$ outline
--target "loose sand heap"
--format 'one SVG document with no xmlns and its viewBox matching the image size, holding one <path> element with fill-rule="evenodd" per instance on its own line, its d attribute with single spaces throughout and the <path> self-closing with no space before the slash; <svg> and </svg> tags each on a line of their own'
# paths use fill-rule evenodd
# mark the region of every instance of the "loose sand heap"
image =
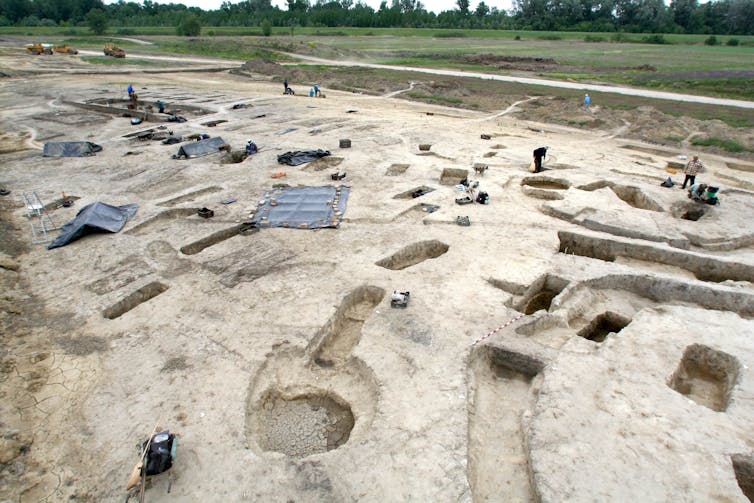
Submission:
<svg viewBox="0 0 754 503">
<path fill-rule="evenodd" d="M 123 501 L 126 480 L 138 456 L 137 446 L 157 424 L 178 434 L 178 454 L 170 478 L 166 473 L 148 480 L 147 501 L 745 501 L 754 494 L 754 321 L 754 191 L 754 170 L 745 161 L 703 156 L 708 169 L 697 179 L 720 187 L 720 206 L 693 203 L 679 187 L 663 188 L 667 164 L 693 152 L 659 151 L 610 131 L 586 131 L 524 121 L 509 115 L 458 110 L 326 90 L 327 99 L 282 95 L 281 86 L 225 73 L 53 75 L 5 80 L 0 95 L 5 131 L 0 182 L 12 194 L 0 197 L 1 364 L 0 369 L 0 499 L 31 501 Z M 348 185 L 350 193 L 339 229 L 244 228 L 266 190 L 279 182 L 295 186 Z M 139 204 L 135 217 L 117 234 L 92 234 L 54 251 L 34 244 L 21 194 L 36 191 L 58 226 L 68 221 L 87 203 Z M 202 133 L 221 137 L 237 152 L 253 139 L 260 152 L 221 164 L 222 152 L 191 160 L 170 159 L 180 146 L 126 135 L 164 124 L 176 137 Z M 142 102 L 163 101 L 187 123 L 157 122 L 158 114 L 136 127 L 122 115 L 127 84 L 133 83 Z M 42 158 L 40 148 L 46 140 L 83 140 L 104 146 L 96 156 L 78 158 Z M 489 204 L 458 205 L 456 184 L 465 174 L 489 195 Z M 295 167 L 277 165 L 279 153 L 311 149 L 330 150 L 332 157 Z M 544 173 L 528 173 L 533 148 L 550 145 Z M 411 292 L 407 308 L 391 308 L 393 290 Z M 212 219 L 197 216 L 201 207 L 214 211 Z M 458 217 L 469 216 L 470 226 L 456 225 Z M 472 166 L 488 165 L 479 176 Z"/>
</svg>

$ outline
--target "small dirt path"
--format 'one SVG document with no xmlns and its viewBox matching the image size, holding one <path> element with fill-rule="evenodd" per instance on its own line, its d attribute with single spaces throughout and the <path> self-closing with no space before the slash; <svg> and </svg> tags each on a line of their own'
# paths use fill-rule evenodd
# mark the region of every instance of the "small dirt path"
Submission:
<svg viewBox="0 0 754 503">
<path fill-rule="evenodd" d="M 408 88 L 395 91 L 383 95 L 384 98 L 392 98 L 399 94 L 410 91 L 411 90 L 415 87 L 416 83 L 417 82 L 411 81 Z"/>
</svg>

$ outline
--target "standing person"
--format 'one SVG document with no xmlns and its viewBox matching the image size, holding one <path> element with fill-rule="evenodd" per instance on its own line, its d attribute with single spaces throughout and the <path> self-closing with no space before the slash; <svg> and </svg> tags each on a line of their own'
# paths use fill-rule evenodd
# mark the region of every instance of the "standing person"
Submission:
<svg viewBox="0 0 754 503">
<path fill-rule="evenodd" d="M 547 151 L 549 147 L 547 146 L 537 148 L 533 151 L 534 173 L 540 172 L 542 169 L 542 161 L 545 157 Z"/>
<path fill-rule="evenodd" d="M 704 170 L 704 166 L 702 162 L 698 159 L 698 156 L 694 155 L 691 161 L 687 163 L 684 169 L 685 177 L 682 187 L 684 190 L 688 181 L 690 185 L 694 185 L 696 175 Z"/>
<path fill-rule="evenodd" d="M 313 87 L 314 91 L 314 96 L 316 97 L 320 97 L 321 93 L 317 84 L 315 83 Z"/>
<path fill-rule="evenodd" d="M 134 90 L 132 84 L 129 84 L 128 88 L 127 89 L 128 94 L 129 98 L 134 94 Z"/>
<path fill-rule="evenodd" d="M 284 81 L 284 94 L 288 94 L 288 84 L 287 77 Z"/>
<path fill-rule="evenodd" d="M 590 102 L 591 100 L 589 94 L 585 94 L 585 96 L 583 102 L 583 107 L 585 111 L 588 111 L 589 109 Z"/>
</svg>

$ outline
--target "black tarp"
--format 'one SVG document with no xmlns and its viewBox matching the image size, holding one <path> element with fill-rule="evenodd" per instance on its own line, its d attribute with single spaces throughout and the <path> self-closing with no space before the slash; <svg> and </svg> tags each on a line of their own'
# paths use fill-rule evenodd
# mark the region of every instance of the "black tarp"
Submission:
<svg viewBox="0 0 754 503">
<path fill-rule="evenodd" d="M 63 246 L 87 234 L 98 232 L 110 232 L 114 233 L 120 231 L 126 223 L 137 212 L 138 204 L 132 204 L 121 206 L 114 206 L 100 202 L 94 202 L 84 207 L 76 214 L 75 218 L 61 227 L 59 235 L 47 248 L 51 249 Z"/>
<path fill-rule="evenodd" d="M 280 227 L 304 229 L 310 229 L 330 227 L 337 228 L 345 211 L 350 188 L 344 185 L 336 186 L 311 187 L 303 186 L 292 187 L 288 186 L 274 188 L 264 194 L 264 198 L 260 203 L 254 216 L 251 221 L 256 227 Z"/>
<path fill-rule="evenodd" d="M 91 156 L 102 150 L 101 146 L 90 142 L 82 141 L 66 141 L 64 142 L 46 142 L 44 146 L 43 156 L 54 157 L 78 157 Z"/>
<path fill-rule="evenodd" d="M 330 152 L 319 149 L 317 150 L 311 150 L 287 152 L 278 156 L 278 163 L 293 166 L 297 166 L 330 155 Z"/>
<path fill-rule="evenodd" d="M 212 137 L 203 140 L 187 143 L 180 147 L 175 157 L 178 158 L 192 158 L 204 156 L 218 152 L 225 142 L 221 137 Z"/>
</svg>

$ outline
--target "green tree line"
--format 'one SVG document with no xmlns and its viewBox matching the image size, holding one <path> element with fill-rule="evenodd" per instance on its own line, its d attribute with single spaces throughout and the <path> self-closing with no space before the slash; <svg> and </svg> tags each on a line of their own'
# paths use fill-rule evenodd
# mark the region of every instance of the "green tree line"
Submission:
<svg viewBox="0 0 754 503">
<path fill-rule="evenodd" d="M 219 9 L 207 11 L 178 3 L 162 4 L 147 0 L 142 3 L 121 1 L 106 5 L 100 0 L 0 0 L 0 25 L 41 26 L 73 26 L 86 24 L 88 16 L 92 10 L 104 12 L 110 26 L 175 26 L 188 15 L 204 26 L 343 27 L 411 27 L 415 28 L 552 30 L 612 32 L 737 34 L 754 35 L 754 0 L 714 0 L 701 4 L 696 0 L 673 0 L 666 6 L 663 0 L 516 0 L 510 12 L 490 7 L 482 0 L 473 8 L 468 0 L 457 0 L 456 8 L 435 14 L 417 0 L 384 0 L 376 10 L 361 1 L 345 0 L 287 0 L 286 9 L 271 6 L 271 0 L 244 0 L 236 3 L 224 2 Z"/>
</svg>

